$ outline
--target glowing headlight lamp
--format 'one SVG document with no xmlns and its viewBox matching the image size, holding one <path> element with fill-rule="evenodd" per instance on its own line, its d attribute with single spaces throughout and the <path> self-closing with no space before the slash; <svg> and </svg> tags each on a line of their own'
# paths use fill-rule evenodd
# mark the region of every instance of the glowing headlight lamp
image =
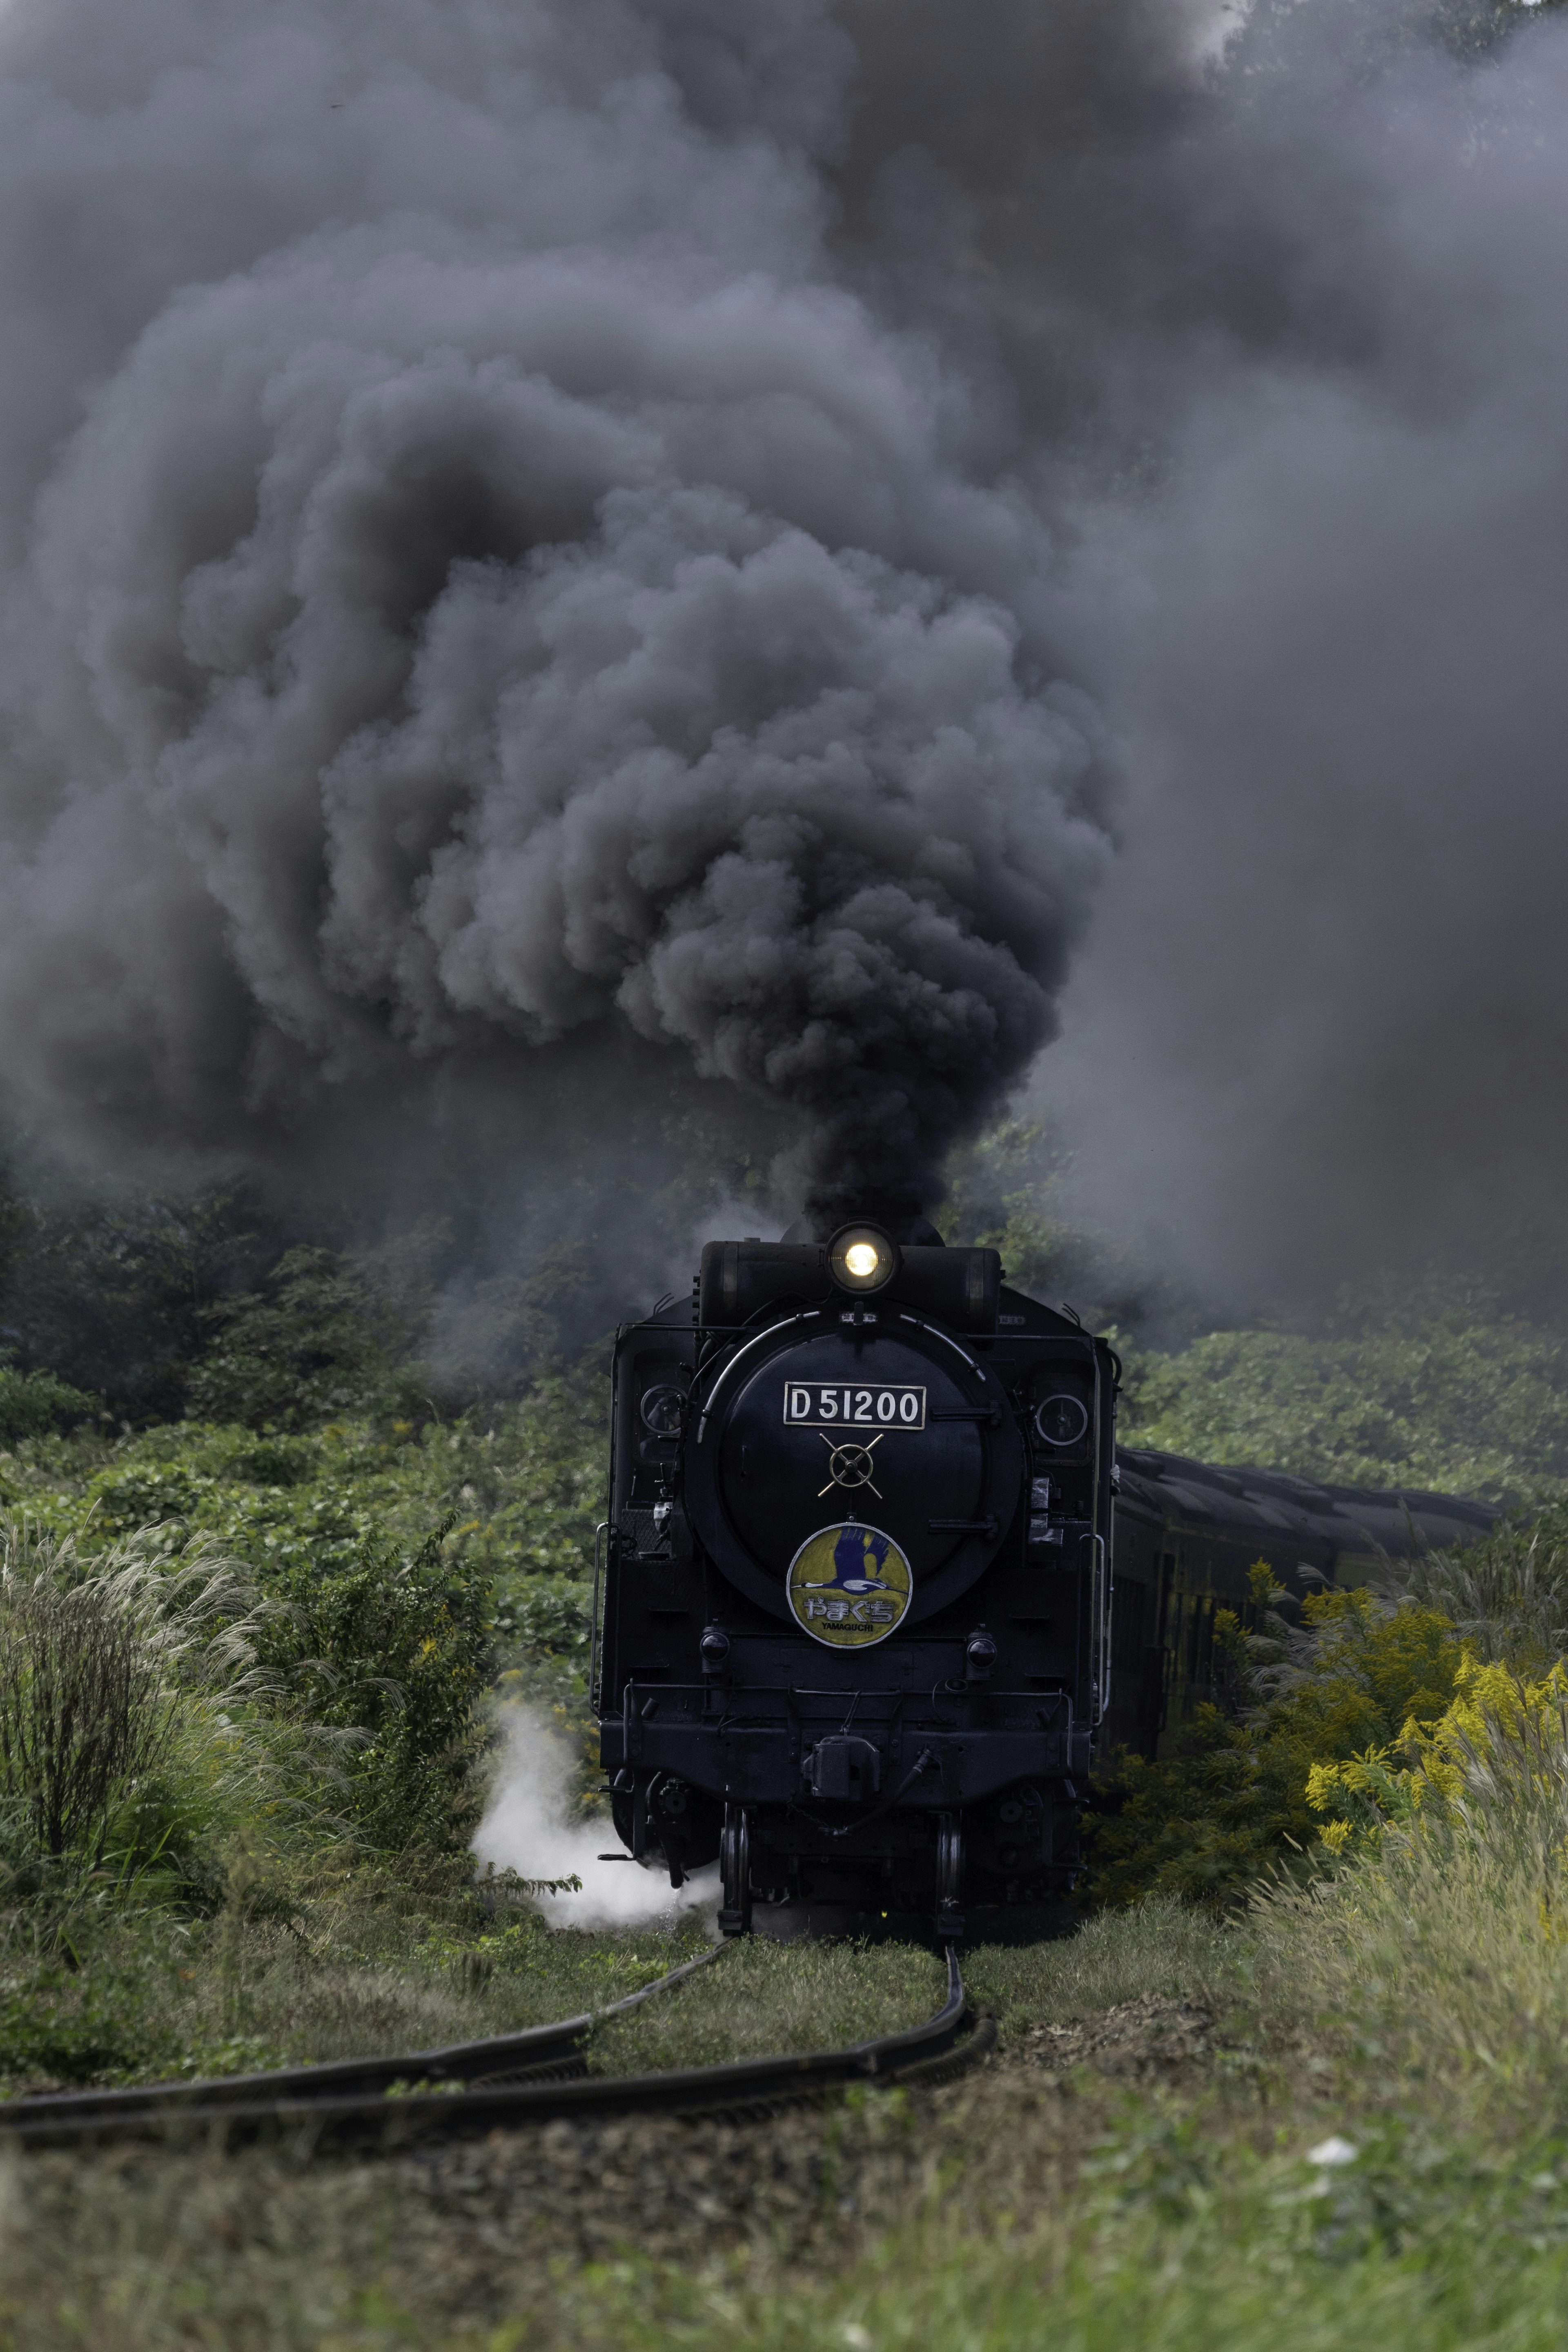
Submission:
<svg viewBox="0 0 1568 2352">
<path fill-rule="evenodd" d="M 834 1282 L 845 1291 L 859 1296 L 880 1290 L 897 1273 L 900 1258 L 896 1244 L 878 1228 L 864 1223 L 842 1227 L 829 1244 L 829 1267 Z"/>
</svg>

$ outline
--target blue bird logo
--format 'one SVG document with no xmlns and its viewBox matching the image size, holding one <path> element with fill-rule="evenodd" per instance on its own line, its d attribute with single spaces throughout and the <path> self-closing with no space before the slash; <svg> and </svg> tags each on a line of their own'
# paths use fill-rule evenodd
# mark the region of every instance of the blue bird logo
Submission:
<svg viewBox="0 0 1568 2352">
<path fill-rule="evenodd" d="M 889 1547 L 888 1539 L 875 1531 L 850 1524 L 840 1529 L 834 1549 L 834 1577 L 821 1583 L 805 1585 L 802 1589 L 815 1591 L 836 1591 L 859 1595 L 889 1591 L 887 1579 L 866 1572 L 868 1567 L 882 1568 Z"/>
</svg>

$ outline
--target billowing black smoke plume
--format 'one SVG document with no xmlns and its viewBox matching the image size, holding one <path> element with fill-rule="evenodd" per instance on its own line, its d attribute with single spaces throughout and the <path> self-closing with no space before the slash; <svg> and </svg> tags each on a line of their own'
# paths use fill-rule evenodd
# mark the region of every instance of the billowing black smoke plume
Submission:
<svg viewBox="0 0 1568 2352">
<path fill-rule="evenodd" d="M 1175 392 L 1142 485 L 1095 510 L 1096 593 L 1084 603 L 1096 688 L 1117 715 L 1133 779 L 1120 859 L 1064 1011 L 1070 1073 L 1053 1056 L 1058 1101 L 1070 1076 L 1085 1194 L 1102 1216 L 1140 1219 L 1211 1284 L 1300 1305 L 1385 1266 L 1469 1266 L 1533 1309 L 1568 1308 L 1568 932 L 1562 913 L 1568 859 L 1568 15 L 1537 9 L 1497 48 L 1477 50 L 1479 12 L 1437 16 L 1447 47 L 1402 13 L 1307 0 L 1237 62 L 1250 67 L 1198 147 L 1163 165 L 1169 185 L 1208 192 L 1206 240 L 1194 242 L 1189 194 L 1184 249 L 1214 257 L 1206 290 L 1184 278 L 1166 384 Z"/>
<path fill-rule="evenodd" d="M 526 1097 L 540 1049 L 581 1038 L 591 1064 L 607 1025 L 685 1058 L 786 1114 L 797 1139 L 785 1182 L 832 1198 L 929 1192 L 942 1150 L 1027 1066 L 1108 860 L 1104 778 L 1090 703 L 1054 677 L 1040 585 L 1050 569 L 1041 517 L 1021 488 L 975 464 L 964 388 L 929 341 L 894 331 L 832 276 L 821 247 L 826 202 L 813 152 L 836 137 L 852 57 L 843 32 L 805 6 L 169 5 L 131 26 L 96 0 L 20 7 L 1 26 L 8 348 L 20 362 L 0 409 L 0 471 L 8 530 L 0 1031 L 5 1078 L 46 1121 L 67 1118 L 106 1139 L 308 1139 L 343 1092 L 405 1088 L 409 1070 L 479 1067 Z M 647 1084 L 672 1084 L 671 1053 L 651 1055 Z"/>
<path fill-rule="evenodd" d="M 1568 26 L 1500 0 L 837 0 L 236 1 L 13 0 L 0 25 L 0 1085 L 9 1114 L 100 1151 L 243 1152 L 366 1188 L 426 1133 L 457 1182 L 520 1149 L 565 1193 L 588 1161 L 636 1159 L 664 1106 L 745 1105 L 784 1202 L 929 1193 L 945 1145 L 1001 1099 L 1052 1034 L 1073 949 L 1104 910 L 1067 1003 L 1082 1158 L 1097 1202 L 1162 1221 L 1173 1247 L 1268 1283 L 1513 1213 L 1563 1228 L 1563 795 Z"/>
</svg>

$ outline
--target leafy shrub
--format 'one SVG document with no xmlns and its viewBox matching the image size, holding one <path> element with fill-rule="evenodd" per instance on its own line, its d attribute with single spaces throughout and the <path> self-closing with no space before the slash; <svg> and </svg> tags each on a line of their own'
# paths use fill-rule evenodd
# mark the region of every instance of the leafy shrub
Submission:
<svg viewBox="0 0 1568 2352">
<path fill-rule="evenodd" d="M 1260 1900 L 1260 1989 L 1272 2007 L 1309 2023 L 1319 2048 L 1337 2042 L 1359 2071 L 1375 2057 L 1375 2079 L 1441 2084 L 1447 2141 L 1495 2116 L 1513 2133 L 1555 2129 L 1568 2090 L 1568 1676 L 1562 1665 L 1542 1677 L 1517 1675 L 1500 1662 L 1464 1661 L 1451 1707 L 1405 1741 L 1314 1776 L 1314 1791 L 1350 1859 L 1300 1886 L 1279 1885 Z"/>
<path fill-rule="evenodd" d="M 296 1691 L 295 1707 L 324 1724 L 362 1734 L 363 1743 L 345 1764 L 345 1804 L 363 1838 L 384 1850 L 439 1853 L 465 1850 L 482 1801 L 480 1761 L 488 1735 L 479 1710 L 490 1679 L 490 1590 L 440 1530 L 409 1555 L 380 1538 L 366 1538 L 352 1559 L 323 1569 L 307 1559 L 294 1559 L 268 1577 L 268 1595 L 284 1605 L 268 1621 L 260 1641 L 263 1657 Z"/>
<path fill-rule="evenodd" d="M 99 1433 L 35 1442 L 0 1462 L 0 1507 L 25 1508 L 36 1519 L 91 1547 L 155 1523 L 211 1534 L 226 1550 L 262 1571 L 292 1562 L 350 1564 L 366 1539 L 379 1533 L 412 1549 L 444 1520 L 455 1522 L 478 1571 L 521 1597 L 542 1570 L 582 1580 L 592 1567 L 595 1520 L 602 1515 L 605 1445 L 598 1376 L 592 1367 L 575 1380 L 543 1382 L 521 1402 L 440 1423 L 337 1421 L 310 1431 L 259 1434 L 247 1427 L 187 1423 L 150 1429 L 107 1444 Z"/>
<path fill-rule="evenodd" d="M 98 1401 L 47 1373 L 25 1373 L 0 1366 L 0 1445 L 8 1446 L 54 1432 L 70 1429 L 93 1417 L 99 1410 Z"/>
<path fill-rule="evenodd" d="M 595 1815 L 601 1810 L 598 1725 L 589 1706 L 588 1672 L 591 1646 L 593 1584 L 558 1576 L 535 1576 L 510 1582 L 497 1610 L 498 1693 L 502 1701 L 526 1703 L 536 1718 L 547 1717 L 556 1734 L 575 1752 L 574 1802 Z"/>
<path fill-rule="evenodd" d="M 1458 1312 L 1402 1320 L 1369 1334 L 1327 1339 L 1281 1332 L 1220 1332 L 1201 1338 L 1176 1357 L 1127 1351 L 1128 1395 L 1123 1412 L 1122 1441 L 1211 1461 L 1267 1466 L 1329 1483 L 1461 1492 L 1498 1500 L 1541 1498 L 1568 1484 L 1568 1357 L 1562 1341 L 1515 1318 L 1475 1319 Z"/>
<path fill-rule="evenodd" d="M 298 1431 L 337 1415 L 363 1411 L 397 1379 L 414 1334 L 414 1318 L 376 1288 L 362 1269 L 321 1247 L 299 1247 L 285 1253 L 261 1290 L 213 1305 L 205 1318 L 217 1334 L 189 1378 L 187 1409 L 198 1419 Z"/>
<path fill-rule="evenodd" d="M 1521 1675 L 1499 1660 L 1484 1663 L 1467 1654 L 1458 1668 L 1454 1698 L 1436 1722 L 1408 1721 L 1397 1742 L 1342 1760 L 1314 1765 L 1308 1781 L 1308 1801 L 1328 1819 L 1321 1832 L 1323 1845 L 1338 1855 L 1356 1847 L 1378 1851 L 1383 1832 L 1392 1825 L 1426 1832 L 1437 1822 L 1449 1828 L 1472 1829 L 1501 1805 L 1517 1810 L 1542 1792 L 1553 1803 L 1568 1790 L 1568 1665 L 1558 1660 L 1542 1677 Z"/>
<path fill-rule="evenodd" d="M 0 2075 L 54 2085 L 100 2084 L 144 2074 L 169 2074 L 176 2071 L 183 2054 L 179 2021 L 163 1995 L 170 1964 L 153 1950 L 92 1955 L 90 1965 L 79 1966 L 76 1957 L 14 1958 L 8 1967 L 0 1965 Z"/>
<path fill-rule="evenodd" d="M 1155 1763 L 1127 1754 L 1112 1759 L 1086 1826 L 1092 1898 L 1119 1905 L 1158 1891 L 1220 1903 L 1237 1901 L 1261 1874 L 1319 1843 L 1319 1825 L 1307 1792 L 1312 1768 L 1389 1746 L 1411 1719 L 1439 1717 L 1453 1696 L 1464 1653 L 1448 1618 L 1416 1602 L 1395 1602 L 1362 1590 L 1324 1591 L 1306 1601 L 1299 1631 L 1272 1619 L 1272 1633 L 1249 1643 L 1235 1616 L 1221 1612 L 1215 1631 L 1255 1692 L 1272 1692 L 1243 1720 L 1205 1706 L 1181 1735 L 1174 1754 Z"/>
<path fill-rule="evenodd" d="M 591 1644 L 592 1584 L 565 1577 L 539 1575 L 519 1582 L 496 1614 L 497 1635 L 509 1646 L 533 1657 L 559 1659 L 575 1667 L 585 1667 Z"/>
<path fill-rule="evenodd" d="M 362 1759 L 340 1760 L 352 1791 L 343 1801 L 362 1842 L 460 1853 L 472 1818 L 491 1647 L 585 1748 L 586 1586 L 604 1478 L 602 1400 L 596 1366 L 543 1383 L 521 1403 L 447 1424 L 350 1422 L 292 1433 L 186 1423 L 142 1432 L 106 1445 L 102 1438 L 41 1441 L 0 1463 L 0 1507 L 25 1508 L 38 1525 L 72 1537 L 84 1559 L 155 1522 L 162 1531 L 142 1540 L 174 1549 L 200 1536 L 245 1566 L 257 1588 L 293 1614 L 268 1625 L 264 1655 L 279 1673 L 298 1674 L 289 1719 L 368 1730 L 372 1743 Z M 445 1526 L 451 1533 L 433 1567 L 430 1535 Z"/>
</svg>

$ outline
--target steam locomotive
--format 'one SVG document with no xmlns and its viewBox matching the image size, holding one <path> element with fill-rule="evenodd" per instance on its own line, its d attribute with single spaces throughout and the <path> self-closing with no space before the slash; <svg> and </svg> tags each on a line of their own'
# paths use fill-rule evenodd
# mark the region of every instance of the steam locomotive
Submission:
<svg viewBox="0 0 1568 2352">
<path fill-rule="evenodd" d="M 1297 1592 L 1310 1577 L 1364 1582 L 1380 1553 L 1476 1540 L 1495 1515 L 1453 1497 L 1331 1488 L 1115 1446 L 1118 1356 L 1074 1317 L 1007 1288 L 994 1249 L 946 1247 L 931 1226 L 858 1221 L 824 1234 L 798 1223 L 779 1242 L 712 1242 L 703 1249 L 689 1316 L 637 1322 L 618 1333 L 614 1358 L 611 1503 L 595 1573 L 593 1691 L 616 1833 L 636 1860 L 668 1870 L 672 1885 L 718 1859 L 724 1933 L 747 1933 L 758 1904 L 839 1919 L 922 1913 L 943 1940 L 962 1935 L 967 1907 L 1046 1904 L 1068 1892 L 1079 1865 L 1079 1822 L 1093 1757 L 1109 1745 L 1159 1754 L 1212 1685 L 1215 1612 L 1248 1599 L 1247 1568 L 1261 1558 Z"/>
</svg>

